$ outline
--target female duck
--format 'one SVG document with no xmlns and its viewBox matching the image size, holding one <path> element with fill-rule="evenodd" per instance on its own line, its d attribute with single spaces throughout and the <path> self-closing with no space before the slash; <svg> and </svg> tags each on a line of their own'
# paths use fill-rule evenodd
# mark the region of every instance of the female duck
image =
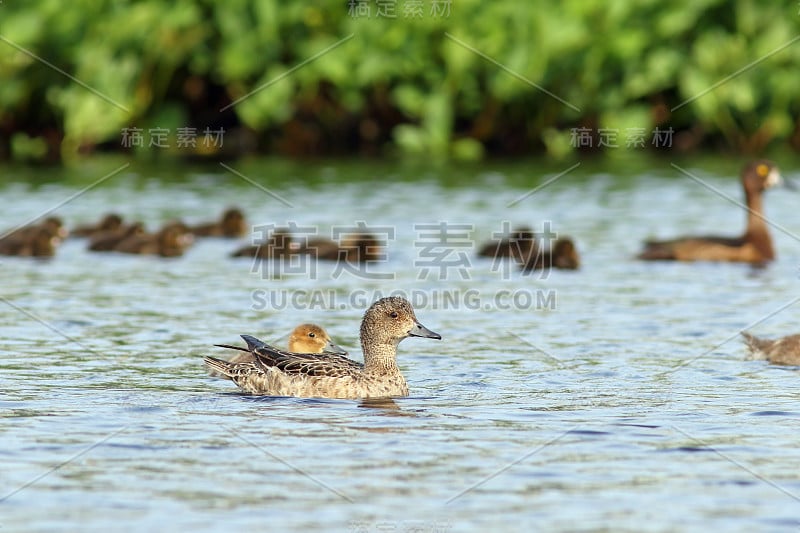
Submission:
<svg viewBox="0 0 800 533">
<path fill-rule="evenodd" d="M 800 334 L 796 334 L 773 340 L 759 338 L 745 332 L 741 332 L 753 359 L 765 359 L 774 364 L 787 365 L 800 365 Z"/>
<path fill-rule="evenodd" d="M 762 193 L 773 186 L 780 185 L 783 181 L 776 166 L 771 161 L 759 160 L 746 165 L 742 171 L 741 178 L 745 193 L 748 215 L 746 232 L 740 237 L 735 238 L 714 236 L 688 237 L 665 241 L 649 241 L 645 243 L 645 249 L 638 255 L 638 259 L 651 260 L 710 261 L 722 261 L 756 263 L 762 263 L 773 260 L 775 256 L 772 242 L 763 213 Z"/>
<path fill-rule="evenodd" d="M 250 336 L 242 335 L 255 360 L 251 362 L 232 363 L 211 357 L 203 359 L 206 365 L 234 381 L 241 389 L 249 393 L 282 396 L 341 398 L 352 399 L 403 396 L 408 396 L 408 387 L 396 361 L 397 345 L 409 336 L 441 339 L 440 335 L 429 330 L 420 324 L 410 303 L 401 297 L 388 297 L 376 301 L 366 312 L 361 322 L 360 336 L 364 359 L 363 364 L 339 355 L 327 354 L 300 354 L 278 350 Z"/>
</svg>

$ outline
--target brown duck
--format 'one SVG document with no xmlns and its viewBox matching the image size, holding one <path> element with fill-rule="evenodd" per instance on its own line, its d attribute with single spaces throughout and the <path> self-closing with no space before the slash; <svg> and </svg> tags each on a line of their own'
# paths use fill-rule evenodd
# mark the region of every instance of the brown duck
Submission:
<svg viewBox="0 0 800 533">
<path fill-rule="evenodd" d="M 336 345 L 326 331 L 321 326 L 309 323 L 301 324 L 294 328 L 288 339 L 288 351 L 295 353 L 327 353 L 337 355 L 348 355 L 348 352 Z M 229 359 L 229 363 L 233 364 L 247 362 L 252 362 L 255 360 L 253 355 L 249 349 L 230 345 L 216 345 L 218 346 L 238 350 L 242 352 Z M 209 373 L 215 377 L 227 377 L 217 372 L 213 371 Z"/>
<path fill-rule="evenodd" d="M 580 257 L 574 242 L 570 237 L 562 237 L 555 240 L 550 248 L 541 250 L 536 253 L 525 262 L 521 264 L 522 272 L 529 272 L 535 270 L 541 270 L 553 268 L 572 270 L 577 270 L 580 266 Z"/>
<path fill-rule="evenodd" d="M 235 238 L 243 236 L 246 231 L 246 224 L 243 212 L 237 208 L 231 208 L 226 210 L 218 221 L 189 227 L 189 231 L 197 237 L 214 237 Z"/>
<path fill-rule="evenodd" d="M 296 251 L 298 247 L 294 242 L 290 231 L 286 228 L 276 228 L 265 241 L 259 244 L 244 246 L 231 253 L 229 257 L 250 257 L 262 259 L 276 259 L 288 256 Z"/>
<path fill-rule="evenodd" d="M 773 340 L 759 338 L 745 332 L 741 332 L 753 359 L 764 359 L 774 364 L 787 365 L 800 365 L 800 334 L 796 334 Z"/>
<path fill-rule="evenodd" d="M 0 255 L 28 257 L 51 257 L 55 255 L 56 246 L 59 241 L 57 237 L 53 236 L 50 229 L 45 227 L 39 227 L 31 231 L 27 231 L 21 234 L 14 235 L 0 239 Z"/>
<path fill-rule="evenodd" d="M 742 170 L 741 177 L 747 208 L 747 225 L 745 233 L 740 237 L 701 236 L 697 237 L 686 237 L 663 241 L 646 241 L 644 250 L 636 257 L 645 260 L 714 261 L 761 263 L 773 260 L 775 256 L 772 240 L 763 213 L 762 195 L 765 190 L 783 183 L 782 177 L 774 163 L 766 160 L 757 160 L 746 165 Z"/>
<path fill-rule="evenodd" d="M 366 233 L 355 233 L 342 236 L 340 242 L 324 238 L 312 238 L 299 248 L 297 253 L 311 255 L 314 259 L 334 261 L 341 260 L 350 263 L 357 263 L 380 260 L 384 258 L 384 243 L 372 234 Z"/>
<path fill-rule="evenodd" d="M 113 251 L 130 254 L 157 255 L 164 257 L 177 257 L 183 255 L 185 249 L 191 241 L 191 235 L 186 233 L 181 224 L 177 223 L 173 223 L 165 226 L 157 233 L 153 234 L 141 234 L 129 236 L 114 246 Z"/>
<path fill-rule="evenodd" d="M 98 252 L 108 252 L 113 251 L 118 244 L 129 237 L 139 236 L 145 233 L 143 223 L 136 222 L 129 225 L 121 227 L 115 230 L 107 230 L 96 234 L 92 237 L 88 246 L 88 250 Z"/>
<path fill-rule="evenodd" d="M 514 228 L 508 236 L 498 239 L 494 239 L 483 244 L 478 250 L 477 255 L 481 257 L 486 257 L 496 259 L 509 257 L 519 262 L 526 263 L 537 255 L 538 246 L 534 232 L 528 227 L 524 226 Z"/>
<path fill-rule="evenodd" d="M 70 231 L 70 235 L 74 237 L 93 237 L 103 232 L 117 230 L 122 227 L 122 217 L 115 213 L 108 213 L 101 220 L 96 223 L 77 226 Z"/>
</svg>

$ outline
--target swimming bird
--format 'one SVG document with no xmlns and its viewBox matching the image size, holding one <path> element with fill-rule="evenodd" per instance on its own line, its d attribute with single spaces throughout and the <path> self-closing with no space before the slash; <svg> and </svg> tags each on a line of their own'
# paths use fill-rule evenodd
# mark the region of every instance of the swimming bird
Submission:
<svg viewBox="0 0 800 533">
<path fill-rule="evenodd" d="M 130 254 L 158 255 L 162 257 L 177 257 L 182 255 L 185 249 L 191 241 L 191 234 L 187 233 L 185 227 L 182 223 L 168 223 L 156 234 L 135 234 L 127 237 L 119 242 L 113 247 L 113 251 Z"/>
<path fill-rule="evenodd" d="M 218 221 L 199 225 L 189 226 L 189 231 L 196 236 L 201 237 L 215 237 L 234 238 L 243 236 L 246 231 L 246 224 L 244 214 L 240 209 L 234 207 L 226 210 Z"/>
<path fill-rule="evenodd" d="M 348 355 L 348 352 L 336 345 L 324 328 L 315 324 L 307 323 L 301 324 L 294 328 L 288 339 L 288 351 L 295 353 L 326 353 L 338 355 Z M 237 363 L 254 361 L 254 357 L 249 349 L 230 345 L 217 345 L 217 346 L 239 350 L 243 352 L 232 357 L 228 362 L 231 363 Z"/>
<path fill-rule="evenodd" d="M 796 334 L 773 340 L 759 338 L 746 332 L 742 332 L 743 337 L 752 357 L 756 359 L 768 360 L 770 363 L 784 365 L 800 365 L 800 334 Z"/>
<path fill-rule="evenodd" d="M 298 247 L 293 240 L 290 230 L 287 228 L 275 228 L 266 239 L 259 243 L 242 247 L 230 254 L 230 257 L 249 257 L 261 259 L 277 259 L 286 257 L 293 253 L 295 253 Z"/>
<path fill-rule="evenodd" d="M 56 246 L 59 242 L 58 238 L 53 236 L 50 230 L 44 227 L 38 227 L 35 231 L 14 235 L 0 239 L 0 255 L 27 257 L 51 257 L 55 255 Z"/>
<path fill-rule="evenodd" d="M 490 240 L 479 247 L 477 254 L 480 257 L 486 257 L 495 259 L 500 258 L 510 257 L 519 262 L 524 263 L 528 263 L 537 255 L 538 247 L 535 234 L 528 226 L 520 226 L 513 229 L 508 236 L 503 238 Z"/>
<path fill-rule="evenodd" d="M 397 364 L 396 357 L 397 346 L 404 339 L 410 336 L 441 339 L 440 335 L 424 327 L 418 320 L 410 303 L 402 297 L 386 297 L 375 302 L 365 313 L 361 324 L 360 335 L 364 364 L 340 355 L 328 354 L 302 354 L 278 350 L 249 335 L 241 335 L 255 359 L 251 362 L 233 363 L 212 357 L 205 357 L 204 361 L 207 366 L 229 378 L 245 392 L 264 395 L 358 399 L 365 398 L 408 396 L 408 386 Z"/>
<path fill-rule="evenodd" d="M 740 237 L 701 236 L 697 237 L 685 237 L 663 241 L 646 241 L 644 249 L 636 258 L 645 260 L 712 261 L 744 262 L 757 264 L 773 260 L 775 255 L 772 241 L 763 212 L 762 193 L 769 188 L 783 184 L 783 180 L 775 164 L 766 160 L 757 160 L 746 165 L 742 170 L 741 177 L 747 208 L 747 225 L 745 233 Z"/>
<path fill-rule="evenodd" d="M 572 270 L 578 269 L 580 265 L 580 257 L 574 242 L 570 237 L 560 237 L 547 249 L 540 250 L 532 256 L 525 262 L 521 266 L 523 272 L 530 272 L 534 270 L 541 270 L 553 268 Z"/>
<path fill-rule="evenodd" d="M 123 221 L 121 216 L 115 213 L 107 213 L 99 222 L 92 224 L 87 224 L 75 227 L 70 232 L 70 236 L 75 237 L 93 237 L 105 231 L 112 231 L 120 229 Z"/>
<path fill-rule="evenodd" d="M 54 255 L 56 247 L 67 234 L 60 217 L 49 217 L 43 221 L 20 227 L 8 232 L 0 237 L 0 255 L 36 257 L 49 257 Z"/>
<path fill-rule="evenodd" d="M 129 237 L 142 235 L 145 233 L 144 226 L 141 222 L 135 222 L 126 226 L 124 225 L 117 229 L 99 232 L 92 236 L 87 247 L 88 251 L 101 252 L 108 252 L 113 251 L 115 246 Z"/>
<path fill-rule="evenodd" d="M 369 261 L 376 261 L 384 259 L 384 243 L 375 236 L 369 233 L 354 233 L 341 236 L 340 242 L 330 239 L 319 237 L 310 239 L 296 250 L 298 254 L 307 254 L 316 260 L 343 261 L 353 264 Z"/>
</svg>

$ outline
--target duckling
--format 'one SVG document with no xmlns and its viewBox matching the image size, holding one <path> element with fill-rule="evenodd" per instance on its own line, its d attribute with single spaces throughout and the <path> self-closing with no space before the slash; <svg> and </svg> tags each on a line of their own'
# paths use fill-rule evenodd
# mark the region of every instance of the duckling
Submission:
<svg viewBox="0 0 800 533">
<path fill-rule="evenodd" d="M 44 227 L 37 227 L 34 232 L 27 232 L 10 237 L 0 239 L 0 255 L 18 256 L 27 257 L 51 257 L 55 255 L 56 246 L 59 240 L 51 234 L 51 229 Z"/>
<path fill-rule="evenodd" d="M 742 333 L 745 342 L 753 359 L 767 359 L 771 364 L 788 365 L 800 365 L 800 334 L 796 334 L 773 340 L 759 338 L 743 331 Z"/>
<path fill-rule="evenodd" d="M 249 335 L 241 335 L 254 358 L 253 362 L 233 363 L 212 357 L 205 357 L 204 362 L 208 367 L 231 379 L 245 392 L 264 395 L 355 399 L 364 398 L 408 396 L 408 386 L 397 364 L 396 357 L 397 346 L 404 339 L 410 336 L 441 339 L 440 335 L 424 327 L 418 320 L 410 303 L 402 297 L 387 297 L 376 301 L 365 313 L 361 323 L 360 336 L 364 359 L 364 364 L 340 355 L 326 354 L 302 354 L 282 351 L 272 347 Z"/>
<path fill-rule="evenodd" d="M 129 225 L 113 230 L 108 230 L 97 233 L 92 237 L 88 245 L 88 250 L 98 252 L 108 252 L 113 251 L 116 246 L 123 241 L 131 237 L 144 235 L 144 225 L 140 222 L 136 222 Z"/>
<path fill-rule="evenodd" d="M 177 257 L 183 255 L 184 251 L 190 240 L 180 224 L 178 222 L 165 225 L 157 234 L 142 234 L 129 236 L 115 245 L 112 251 L 130 254 L 159 255 L 162 257 Z"/>
<path fill-rule="evenodd" d="M 523 272 L 530 272 L 534 270 L 554 268 L 572 270 L 578 269 L 580 265 L 580 257 L 574 242 L 570 237 L 559 237 L 552 245 L 549 249 L 542 250 L 530 257 L 528 261 L 521 264 L 521 268 Z"/>
<path fill-rule="evenodd" d="M 536 256 L 538 248 L 534 232 L 528 226 L 521 226 L 512 230 L 508 237 L 498 239 L 494 239 L 481 245 L 477 253 L 478 256 L 496 259 L 510 257 L 516 261 L 526 263 Z"/>
<path fill-rule="evenodd" d="M 701 236 L 697 237 L 685 237 L 664 241 L 646 241 L 644 249 L 636 258 L 645 260 L 712 261 L 744 262 L 758 264 L 773 260 L 775 256 L 772 240 L 763 213 L 762 193 L 770 188 L 784 183 L 776 165 L 768 160 L 757 160 L 746 165 L 740 174 L 747 206 L 747 225 L 745 233 L 740 237 Z"/>
<path fill-rule="evenodd" d="M 103 232 L 117 230 L 122 227 L 122 217 L 115 213 L 108 213 L 98 222 L 94 224 L 88 224 L 75 227 L 69 234 L 73 237 L 93 237 Z"/>
<path fill-rule="evenodd" d="M 337 355 L 348 355 L 348 352 L 336 345 L 332 340 L 326 331 L 322 327 L 315 324 L 306 323 L 297 326 L 291 333 L 288 340 L 288 351 L 295 353 L 327 353 Z M 222 347 L 239 350 L 243 352 L 229 359 L 229 363 L 233 364 L 245 362 L 253 362 L 255 359 L 248 349 L 230 345 L 215 345 Z M 221 374 L 212 370 L 210 374 L 216 377 L 225 377 Z"/>
<path fill-rule="evenodd" d="M 327 238 L 312 238 L 299 248 L 297 254 L 307 254 L 316 259 L 334 261 L 341 260 L 350 263 L 357 263 L 384 259 L 384 243 L 372 234 L 366 233 L 354 233 L 342 236 L 340 243 Z"/>
<path fill-rule="evenodd" d="M 223 213 L 222 217 L 218 221 L 189 227 L 189 231 L 197 237 L 214 237 L 235 238 L 243 236 L 246 231 L 246 222 L 242 211 L 237 208 L 229 208 Z"/>
<path fill-rule="evenodd" d="M 230 254 L 230 257 L 250 257 L 264 259 L 276 259 L 287 256 L 295 252 L 298 248 L 288 228 L 276 228 L 263 243 L 255 245 L 248 245 L 240 248 Z"/>
<path fill-rule="evenodd" d="M 24 240 L 29 239 L 38 235 L 40 229 L 44 229 L 53 237 L 59 241 L 67 237 L 68 232 L 64 226 L 62 221 L 59 217 L 51 216 L 40 222 L 29 224 L 15 229 L 3 234 L 2 239 L 10 238 L 15 239 L 20 238 Z"/>
</svg>

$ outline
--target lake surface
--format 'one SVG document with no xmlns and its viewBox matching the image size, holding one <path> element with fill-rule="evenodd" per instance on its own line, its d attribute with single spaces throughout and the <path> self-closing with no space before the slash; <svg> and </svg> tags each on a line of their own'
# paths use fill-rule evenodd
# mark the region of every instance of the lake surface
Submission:
<svg viewBox="0 0 800 533">
<path fill-rule="evenodd" d="M 673 236 L 687 232 L 740 234 L 746 213 L 711 189 L 740 201 L 739 160 L 682 162 L 707 188 L 662 160 L 611 171 L 600 163 L 585 163 L 539 189 L 571 164 L 524 162 L 481 166 L 416 168 L 387 163 L 298 163 L 255 161 L 228 164 L 245 179 L 222 167 L 130 166 L 95 184 L 126 161 L 99 159 L 69 170 L 7 169 L 1 185 L 0 228 L 9 228 L 51 210 L 72 227 L 113 210 L 154 227 L 177 216 L 192 223 L 214 218 L 228 205 L 240 205 L 254 227 L 293 224 L 322 235 L 360 222 L 390 237 L 386 258 L 362 273 L 323 263 L 277 272 L 226 255 L 249 240 L 200 239 L 179 259 L 89 253 L 83 240 L 68 238 L 51 261 L 0 257 L 0 492 L 0 531 L 334 530 L 359 532 L 530 531 L 797 531 L 800 526 L 799 370 L 748 360 L 738 334 L 743 328 L 768 338 L 799 332 L 800 221 L 796 193 L 769 190 L 765 203 L 780 258 L 764 270 L 741 265 L 648 263 L 632 260 L 644 238 Z M 213 343 L 243 344 L 237 335 L 245 332 L 281 346 L 296 323 L 322 323 L 336 342 L 360 359 L 357 331 L 363 311 L 376 297 L 399 291 L 415 300 L 419 320 L 444 340 L 409 339 L 400 344 L 399 361 L 411 389 L 411 397 L 382 402 L 257 397 L 241 394 L 232 383 L 207 376 L 201 356 L 231 356 Z M 540 231 L 549 220 L 553 232 L 574 237 L 583 260 L 582 269 L 529 276 L 474 256 L 474 247 L 508 224 L 526 224 Z M 452 233 L 446 246 L 430 237 L 442 224 Z"/>
</svg>

